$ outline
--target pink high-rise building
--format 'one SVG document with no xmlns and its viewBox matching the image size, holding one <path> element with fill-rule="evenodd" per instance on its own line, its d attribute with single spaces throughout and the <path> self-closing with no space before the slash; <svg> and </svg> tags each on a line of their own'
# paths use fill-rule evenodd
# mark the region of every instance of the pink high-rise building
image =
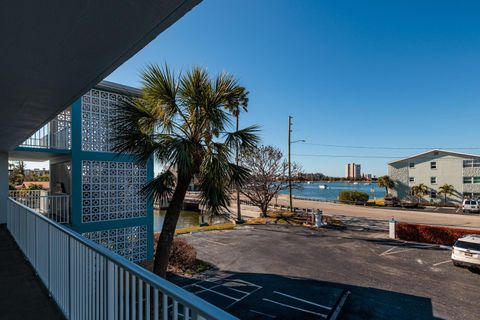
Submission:
<svg viewBox="0 0 480 320">
<path fill-rule="evenodd" d="M 361 164 L 349 163 L 347 164 L 346 165 L 346 175 L 345 173 L 346 178 L 360 178 L 361 176 Z"/>
</svg>

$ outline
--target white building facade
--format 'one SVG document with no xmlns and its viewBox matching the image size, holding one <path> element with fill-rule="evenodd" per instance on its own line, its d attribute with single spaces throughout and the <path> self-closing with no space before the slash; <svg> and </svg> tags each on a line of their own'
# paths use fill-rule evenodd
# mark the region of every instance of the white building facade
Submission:
<svg viewBox="0 0 480 320">
<path fill-rule="evenodd" d="M 426 185 L 428 189 L 428 193 L 424 198 L 427 202 L 435 203 L 444 201 L 444 195 L 439 193 L 439 189 L 442 185 L 447 184 L 452 185 L 455 190 L 453 194 L 447 196 L 447 202 L 452 203 L 459 203 L 465 198 L 480 198 L 480 155 L 475 155 L 443 150 L 432 150 L 427 152 L 416 155 L 388 163 L 388 174 L 394 183 L 394 187 L 390 192 L 399 198 L 403 199 L 411 195 L 411 188 L 416 185 L 422 184 Z"/>
</svg>

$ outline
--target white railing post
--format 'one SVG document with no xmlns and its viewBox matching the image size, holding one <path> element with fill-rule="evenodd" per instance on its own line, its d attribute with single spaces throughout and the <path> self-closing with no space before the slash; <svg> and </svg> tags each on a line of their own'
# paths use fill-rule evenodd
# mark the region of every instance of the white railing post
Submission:
<svg viewBox="0 0 480 320">
<path fill-rule="evenodd" d="M 115 300 L 115 283 L 114 270 L 114 266 L 113 262 L 109 261 L 107 263 L 107 268 L 105 268 L 107 275 L 106 273 L 107 283 L 106 291 L 107 297 L 107 319 L 110 320 L 116 319 L 114 314 L 115 310 L 114 306 Z"/>
</svg>

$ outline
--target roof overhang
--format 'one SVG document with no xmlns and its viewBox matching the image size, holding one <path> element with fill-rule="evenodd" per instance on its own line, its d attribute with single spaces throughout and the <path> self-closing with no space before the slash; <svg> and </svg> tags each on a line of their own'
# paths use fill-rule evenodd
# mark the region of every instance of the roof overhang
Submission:
<svg viewBox="0 0 480 320">
<path fill-rule="evenodd" d="M 0 36 L 2 43 L 0 54 L 0 109 L 2 113 L 0 117 L 0 151 L 11 150 L 21 143 L 35 131 L 83 94 L 98 83 L 201 1 L 202 0 L 145 0 L 125 1 L 107 0 L 85 1 L 42 1 L 8 0 L 0 3 Z"/>
<path fill-rule="evenodd" d="M 438 149 L 434 149 L 425 152 L 414 155 L 400 159 L 389 162 L 388 165 L 392 165 L 396 163 L 407 161 L 412 159 L 426 156 L 432 154 L 436 153 L 446 155 L 450 155 L 465 158 L 480 159 L 480 155 L 478 155 L 463 153 L 453 151 Z"/>
</svg>

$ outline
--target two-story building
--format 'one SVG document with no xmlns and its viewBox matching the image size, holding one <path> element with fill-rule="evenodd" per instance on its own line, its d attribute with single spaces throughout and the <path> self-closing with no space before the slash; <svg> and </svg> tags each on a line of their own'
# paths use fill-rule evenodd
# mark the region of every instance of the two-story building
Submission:
<svg viewBox="0 0 480 320">
<path fill-rule="evenodd" d="M 403 199 L 411 195 L 411 187 L 415 185 L 423 184 L 427 186 L 428 190 L 428 194 L 423 198 L 430 202 L 441 202 L 444 196 L 438 194 L 440 186 L 447 184 L 452 185 L 456 191 L 453 194 L 448 196 L 447 201 L 453 203 L 459 203 L 465 198 L 480 198 L 480 155 L 476 155 L 436 149 L 430 151 L 393 161 L 388 164 L 388 174 L 394 183 L 394 187 L 390 192 L 399 198 Z"/>
</svg>

